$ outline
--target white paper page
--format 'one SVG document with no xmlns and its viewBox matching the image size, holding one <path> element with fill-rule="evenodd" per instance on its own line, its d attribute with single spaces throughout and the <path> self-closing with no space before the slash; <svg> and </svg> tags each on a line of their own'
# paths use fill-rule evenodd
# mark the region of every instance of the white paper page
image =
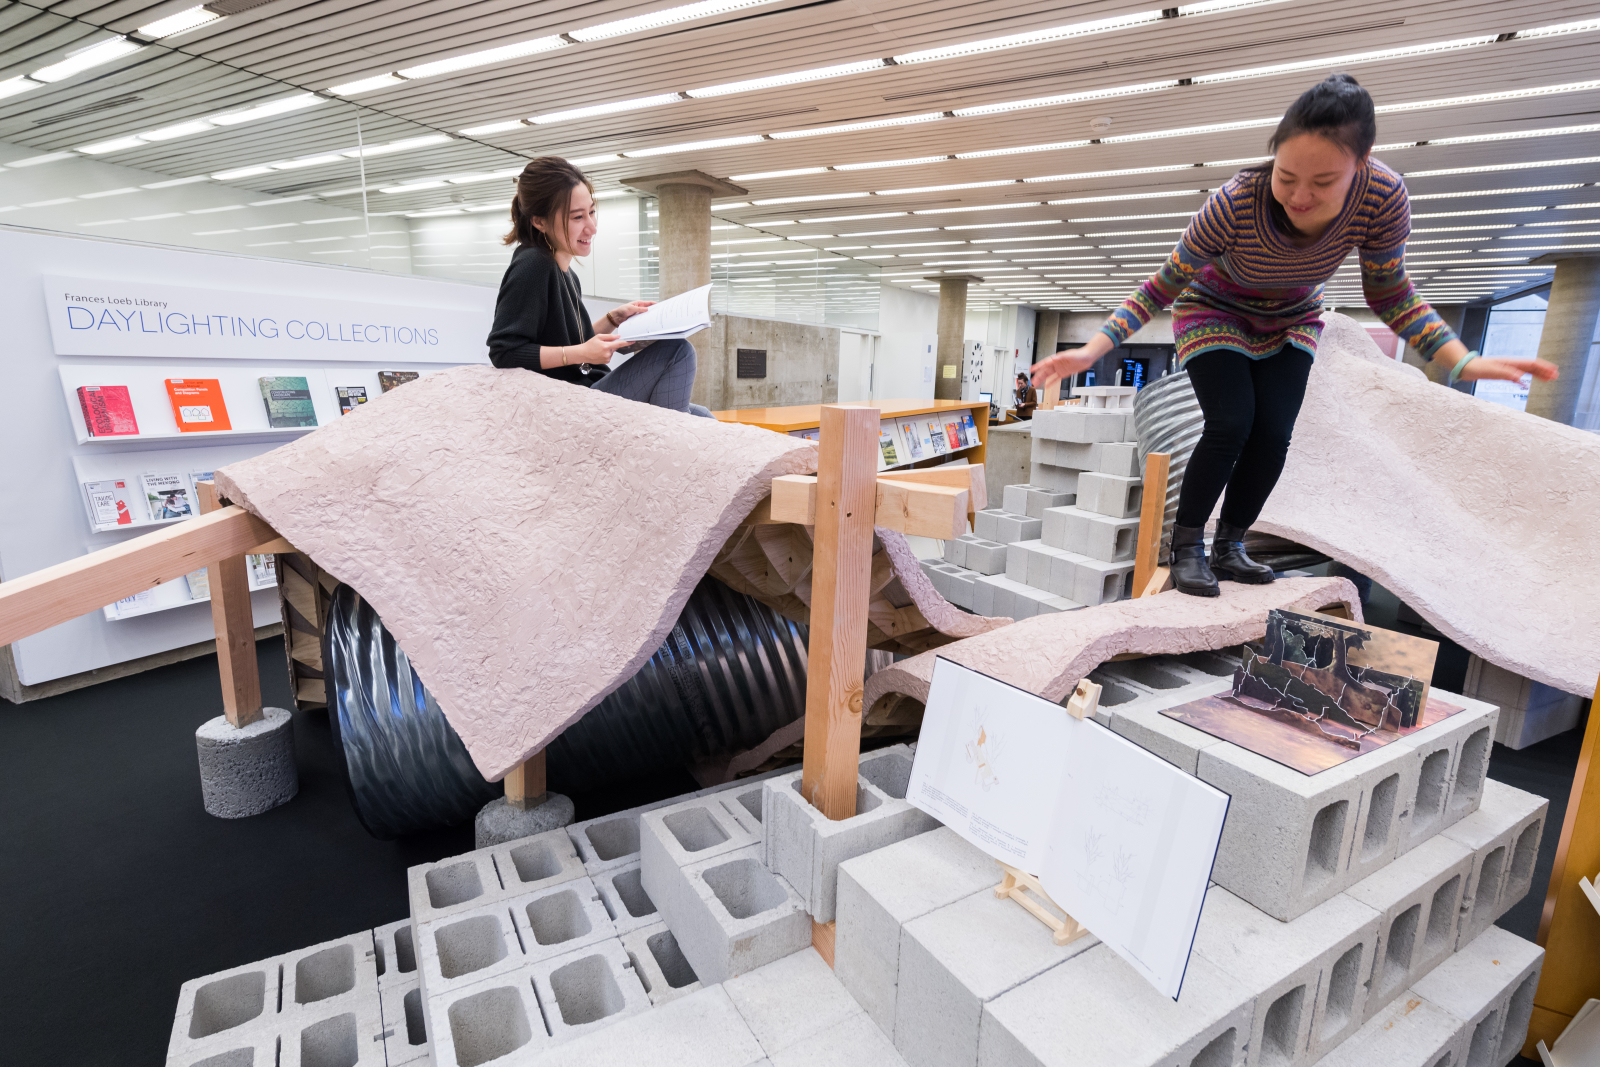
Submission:
<svg viewBox="0 0 1600 1067">
<path fill-rule="evenodd" d="M 708 284 L 655 304 L 641 313 L 628 319 L 615 331 L 616 335 L 630 341 L 682 336 L 710 326 L 709 299 L 712 286 Z"/>
<path fill-rule="evenodd" d="M 1097 936 L 1167 997 L 1177 998 L 1183 980 L 1230 798 L 1224 793 L 1186 773 L 1095 722 L 1069 719 L 1052 842 L 1038 875 L 1053 900 Z"/>
<path fill-rule="evenodd" d="M 929 813 L 989 855 L 1037 876 L 1048 845 L 1065 754 L 1065 724 L 1074 722 L 1062 707 L 940 657 L 936 661 L 907 796 L 908 802 Z"/>
</svg>

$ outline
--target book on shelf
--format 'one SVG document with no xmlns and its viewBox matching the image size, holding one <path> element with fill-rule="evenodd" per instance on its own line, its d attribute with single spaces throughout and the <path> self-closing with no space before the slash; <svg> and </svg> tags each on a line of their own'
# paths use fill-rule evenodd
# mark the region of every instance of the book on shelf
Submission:
<svg viewBox="0 0 1600 1067">
<path fill-rule="evenodd" d="M 947 435 L 936 419 L 926 421 L 928 435 L 927 439 L 934 455 L 945 455 L 950 450 Z"/>
<path fill-rule="evenodd" d="M 922 459 L 929 454 L 930 449 L 922 432 L 914 420 L 907 419 L 900 422 L 899 426 L 901 438 L 905 443 L 909 459 L 914 462 Z"/>
<path fill-rule="evenodd" d="M 161 522 L 191 517 L 196 513 L 191 496 L 191 487 L 185 476 L 177 473 L 140 474 L 139 480 L 147 505 L 147 509 L 152 521 Z"/>
<path fill-rule="evenodd" d="M 880 435 L 879 444 L 882 463 L 880 469 L 896 466 L 902 461 L 897 454 L 893 423 L 889 423 L 880 426 Z"/>
<path fill-rule="evenodd" d="M 307 379 L 303 377 L 263 377 L 258 380 L 271 428 L 281 428 L 314 427 L 318 425 Z"/>
<path fill-rule="evenodd" d="M 278 584 L 275 567 L 275 554 L 247 554 L 248 586 L 252 591 L 274 587 Z"/>
<path fill-rule="evenodd" d="M 381 392 L 386 393 L 401 385 L 414 380 L 420 376 L 419 372 L 411 371 L 379 370 L 378 376 Z"/>
<path fill-rule="evenodd" d="M 218 379 L 166 379 L 165 384 L 179 432 L 216 431 L 230 430 L 231 426 Z"/>
<path fill-rule="evenodd" d="M 959 421 L 952 420 L 945 423 L 945 434 L 951 451 L 955 451 L 965 447 L 961 432 Z"/>
<path fill-rule="evenodd" d="M 335 388 L 341 415 L 347 414 L 355 409 L 359 405 L 364 404 L 368 401 L 366 388 L 361 386 L 339 386 Z"/>
<path fill-rule="evenodd" d="M 195 571 L 189 572 L 185 577 L 191 601 L 208 599 L 210 595 L 208 569 L 202 568 Z"/>
<path fill-rule="evenodd" d="M 132 525 L 135 521 L 132 503 L 133 497 L 126 479 L 110 479 L 83 482 L 90 521 L 96 531 L 111 530 Z"/>
<path fill-rule="evenodd" d="M 968 446 L 977 446 L 982 442 L 971 411 L 962 413 L 962 430 Z"/>
<path fill-rule="evenodd" d="M 81 386 L 76 390 L 88 434 L 92 437 L 135 435 L 140 433 L 127 387 L 122 385 Z"/>
<path fill-rule="evenodd" d="M 106 605 L 102 610 L 106 619 L 113 621 L 123 618 L 146 613 L 154 590 L 146 590 L 120 600 L 110 605 Z"/>
</svg>

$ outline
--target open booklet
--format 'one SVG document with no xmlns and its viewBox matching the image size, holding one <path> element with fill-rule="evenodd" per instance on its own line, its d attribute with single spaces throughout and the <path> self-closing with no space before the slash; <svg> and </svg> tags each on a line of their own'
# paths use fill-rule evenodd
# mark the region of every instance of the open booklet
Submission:
<svg viewBox="0 0 1600 1067">
<path fill-rule="evenodd" d="M 1076 720 L 1061 706 L 940 657 L 936 662 L 906 799 L 996 859 L 1038 877 L 1051 899 L 1167 996 L 1175 999 L 1180 992 L 1230 797 L 1089 719 Z"/>
<path fill-rule="evenodd" d="M 685 338 L 710 326 L 709 296 L 712 285 L 708 284 L 657 303 L 643 312 L 624 321 L 614 333 L 619 337 L 631 341 Z"/>
</svg>

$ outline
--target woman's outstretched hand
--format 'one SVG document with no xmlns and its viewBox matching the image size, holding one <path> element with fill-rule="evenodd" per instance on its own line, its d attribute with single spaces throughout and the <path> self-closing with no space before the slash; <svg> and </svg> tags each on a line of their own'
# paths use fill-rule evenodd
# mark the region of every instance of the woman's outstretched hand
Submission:
<svg viewBox="0 0 1600 1067">
<path fill-rule="evenodd" d="M 634 301 L 611 309 L 606 316 L 610 321 L 614 329 L 628 319 L 642 312 L 653 305 L 654 301 Z"/>
<path fill-rule="evenodd" d="M 1461 371 L 1460 380 L 1466 381 L 1487 380 L 1501 380 L 1518 381 L 1526 374 L 1543 381 L 1552 381 L 1559 377 L 1559 369 L 1552 363 L 1537 358 L 1525 359 L 1509 359 L 1480 357 L 1473 360 Z"/>
<path fill-rule="evenodd" d="M 1043 388 L 1056 381 L 1068 378 L 1095 365 L 1108 352 L 1114 347 L 1107 336 L 1097 332 L 1085 347 L 1053 355 L 1034 364 L 1032 368 L 1031 380 L 1036 389 Z"/>
</svg>

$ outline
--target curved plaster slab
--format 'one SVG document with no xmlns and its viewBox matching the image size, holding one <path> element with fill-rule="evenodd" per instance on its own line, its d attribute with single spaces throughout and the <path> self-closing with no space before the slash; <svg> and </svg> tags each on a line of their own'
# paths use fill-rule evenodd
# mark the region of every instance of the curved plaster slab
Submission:
<svg viewBox="0 0 1600 1067">
<path fill-rule="evenodd" d="M 816 445 L 765 430 L 693 417 L 556 382 L 537 374 L 466 365 L 425 376 L 284 447 L 216 472 L 219 492 L 254 512 L 372 604 L 411 659 L 485 777 L 496 781 L 634 674 L 668 635 L 690 594 L 732 532 L 769 491 L 772 476 L 815 471 Z"/>
<path fill-rule="evenodd" d="M 969 638 L 899 662 L 868 677 L 864 692 L 865 722 L 895 719 L 896 705 L 906 698 L 925 705 L 936 657 L 943 657 L 1056 702 L 1066 697 L 1079 681 L 1102 663 L 1124 653 L 1175 654 L 1221 648 L 1264 637 L 1266 612 L 1273 607 L 1310 612 L 1341 603 L 1360 622 L 1360 602 L 1354 585 L 1344 578 L 1291 578 L 1260 586 L 1222 582 L 1222 596 L 1214 599 L 1193 597 L 1172 590 L 1162 594 L 1022 620 L 1000 630 Z"/>
<path fill-rule="evenodd" d="M 1416 369 L 1386 358 L 1354 320 L 1329 312 L 1283 476 L 1256 526 L 1309 546 L 1381 582 L 1449 638 L 1495 665 L 1574 694 L 1589 695 L 1600 672 L 1600 570 L 1594 541 L 1600 529 L 1600 436 L 1433 385 Z"/>
</svg>

